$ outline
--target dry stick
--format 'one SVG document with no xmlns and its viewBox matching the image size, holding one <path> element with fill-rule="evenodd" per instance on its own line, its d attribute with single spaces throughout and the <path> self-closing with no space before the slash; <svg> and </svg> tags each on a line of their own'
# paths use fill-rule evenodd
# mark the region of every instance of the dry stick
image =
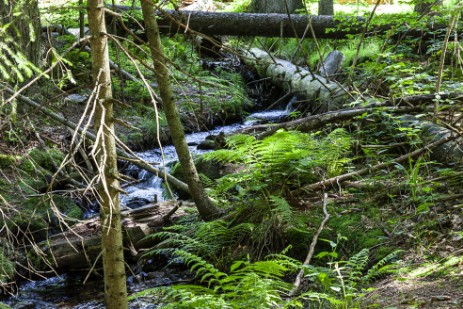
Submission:
<svg viewBox="0 0 463 309">
<path fill-rule="evenodd" d="M 436 91 L 437 95 L 440 92 L 442 83 L 444 67 L 445 59 L 449 40 L 450 34 L 453 30 L 456 16 L 452 14 L 448 29 L 447 30 L 443 43 L 442 47 L 442 51 L 439 64 L 438 73 L 436 84 Z M 435 104 L 434 117 L 437 117 L 437 115 L 439 111 L 439 100 L 435 100 Z"/>
<path fill-rule="evenodd" d="M 149 163 L 138 158 L 134 157 L 123 150 L 117 147 L 117 153 L 120 159 L 124 160 L 129 161 L 138 167 L 145 170 L 157 175 L 162 178 L 166 179 L 174 188 L 185 193 L 189 194 L 188 185 L 169 174 L 161 170 L 154 167 Z M 37 109 L 54 120 L 55 120 L 72 129 L 77 131 L 82 134 L 84 134 L 86 138 L 92 141 L 96 141 L 96 136 L 92 133 L 87 131 L 83 132 L 83 129 L 79 127 L 73 122 L 68 120 L 56 113 L 36 102 L 22 95 L 17 95 L 17 98 L 23 102 Z M 5 87 L 4 90 L 8 93 L 15 94 L 15 91 L 8 87 Z"/>
<path fill-rule="evenodd" d="M 377 0 L 373 9 L 369 16 L 368 20 L 366 21 L 364 29 L 361 35 L 360 41 L 359 42 L 357 46 L 356 53 L 353 60 L 352 66 L 352 70 L 349 76 L 350 83 L 353 84 L 352 79 L 354 70 L 357 64 L 359 53 L 362 45 L 365 39 L 368 28 L 372 20 L 376 10 L 381 1 L 382 0 Z"/>
<path fill-rule="evenodd" d="M 323 202 L 323 212 L 325 216 L 311 242 L 307 256 L 303 264 L 303 266 L 305 266 L 309 265 L 312 257 L 314 253 L 315 247 L 317 243 L 319 235 L 328 221 L 330 217 L 330 215 L 327 211 L 327 193 L 324 193 Z M 304 268 L 302 268 L 298 274 L 294 282 L 293 287 L 293 288 L 289 294 L 290 297 L 294 296 L 297 292 L 299 289 L 304 273 Z"/>
<path fill-rule="evenodd" d="M 262 139 L 272 134 L 278 130 L 283 128 L 287 130 L 297 130 L 305 132 L 319 128 L 329 123 L 337 121 L 349 120 L 354 117 L 359 116 L 365 113 L 372 113 L 377 109 L 372 107 L 370 108 L 364 108 L 333 111 L 322 114 L 310 116 L 303 118 L 282 123 L 267 125 L 256 125 L 242 130 L 241 133 L 248 134 L 260 130 L 266 130 L 255 137 L 258 139 Z M 405 108 L 385 107 L 383 110 L 393 113 L 407 113 L 424 110 L 424 108 L 418 107 Z"/>
<path fill-rule="evenodd" d="M 300 189 L 296 190 L 296 193 L 301 190 L 307 192 L 313 192 L 314 190 L 323 189 L 329 186 L 343 182 L 354 178 L 363 175 L 368 174 L 377 170 L 385 168 L 390 166 L 394 164 L 404 162 L 411 158 L 417 157 L 432 149 L 457 138 L 457 135 L 448 135 L 442 138 L 437 141 L 427 145 L 427 146 L 401 156 L 391 161 L 383 163 L 370 167 L 359 170 L 354 172 L 348 173 L 335 177 L 324 180 L 313 184 L 307 185 Z"/>
</svg>

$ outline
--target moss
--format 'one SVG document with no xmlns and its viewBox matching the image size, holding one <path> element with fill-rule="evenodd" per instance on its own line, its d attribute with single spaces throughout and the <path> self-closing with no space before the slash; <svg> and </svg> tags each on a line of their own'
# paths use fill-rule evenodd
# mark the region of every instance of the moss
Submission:
<svg viewBox="0 0 463 309">
<path fill-rule="evenodd" d="M 28 155 L 31 161 L 42 168 L 49 171 L 54 171 L 54 167 L 60 164 L 64 158 L 64 154 L 58 150 L 53 148 L 47 148 L 44 150 L 38 148 L 34 148 L 29 151 Z"/>
<path fill-rule="evenodd" d="M 387 220 L 386 215 L 382 213 L 377 205 L 367 204 L 355 205 L 355 211 L 350 211 L 352 207 L 347 207 L 344 214 L 336 216 L 332 216 L 328 224 L 331 231 L 339 235 L 347 237 L 347 243 L 338 245 L 346 251 L 344 255 L 349 256 L 365 248 L 372 248 L 385 241 L 386 236 L 383 231 L 384 227 L 389 224 Z M 382 246 L 375 251 L 376 257 L 382 257 L 393 251 L 393 248 Z M 326 236 L 326 234 L 321 237 L 333 240 L 338 236 L 335 235 Z M 342 212 L 342 209 L 337 209 L 337 212 Z"/>
<path fill-rule="evenodd" d="M 16 164 L 16 158 L 13 156 L 12 155 L 0 154 L 0 168 L 2 169 L 10 167 Z"/>
<path fill-rule="evenodd" d="M 12 281 L 13 278 L 15 273 L 15 263 L 9 259 L 6 253 L 5 247 L 1 247 L 0 250 L 0 286 Z M 3 246 L 9 242 L 5 239 L 1 239 L 2 246 Z"/>
<path fill-rule="evenodd" d="M 68 197 L 56 195 L 42 195 L 44 196 L 32 197 L 22 202 L 19 207 L 20 211 L 11 218 L 15 225 L 10 228 L 14 229 L 18 229 L 23 231 L 27 230 L 34 234 L 35 240 L 41 240 L 45 239 L 50 228 L 57 228 L 60 226 L 59 217 L 55 212 L 56 209 L 62 214 L 71 219 L 81 219 L 83 214 L 82 210 Z"/>
</svg>

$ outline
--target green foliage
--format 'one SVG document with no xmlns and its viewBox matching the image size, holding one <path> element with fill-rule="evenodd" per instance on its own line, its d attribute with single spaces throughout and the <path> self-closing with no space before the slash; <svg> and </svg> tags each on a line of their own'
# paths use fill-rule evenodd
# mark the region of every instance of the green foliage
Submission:
<svg viewBox="0 0 463 309">
<path fill-rule="evenodd" d="M 8 34 L 9 32 L 10 24 L 0 24 L 0 76 L 3 81 L 12 81 L 23 82 L 27 78 L 31 77 L 35 73 L 40 73 L 40 69 L 30 62 L 25 55 L 21 52 L 21 48 L 17 42 Z"/>
<path fill-rule="evenodd" d="M 11 229 L 32 232 L 35 236 L 35 240 L 44 239 L 48 232 L 48 228 L 59 228 L 64 221 L 70 220 L 71 222 L 82 218 L 83 212 L 75 203 L 71 198 L 64 196 L 48 194 L 42 196 L 27 198 L 29 199 L 23 201 L 19 206 L 20 211 L 11 215 Z"/>
<path fill-rule="evenodd" d="M 229 12 L 234 12 L 239 13 L 248 12 L 250 8 L 252 0 L 234 0 L 236 1 L 232 1 L 231 5 L 227 5 L 224 10 L 224 11 Z M 222 1 L 225 2 L 227 1 Z"/>
<path fill-rule="evenodd" d="M 15 272 L 15 263 L 9 259 L 6 253 L 5 244 L 10 243 L 6 240 L 2 238 L 2 245 L 0 248 L 0 285 L 3 286 L 10 284 L 14 276 Z"/>
<path fill-rule="evenodd" d="M 281 308 L 290 308 L 282 296 L 289 292 L 291 285 L 283 280 L 283 276 L 300 265 L 292 259 L 285 259 L 281 256 L 277 259 L 273 259 L 254 262 L 247 260 L 239 260 L 234 262 L 227 273 L 220 271 L 213 265 L 198 256 L 182 250 L 176 250 L 175 255 L 186 263 L 202 285 L 177 285 L 165 289 L 164 302 L 168 303 L 161 308 L 269 308 L 277 306 L 284 306 Z M 149 291 L 145 291 L 140 294 L 144 296 L 148 293 L 157 292 L 156 289 Z"/>
<path fill-rule="evenodd" d="M 4 154 L 0 154 L 0 168 L 3 169 L 11 167 L 15 165 L 16 164 L 16 160 L 15 156 L 11 155 Z"/>
<path fill-rule="evenodd" d="M 251 136 L 241 135 L 235 135 L 227 140 L 229 149 L 218 150 L 204 155 L 204 160 L 216 160 L 220 162 L 245 163 L 248 168 L 240 173 L 226 176 L 218 180 L 216 191 L 218 195 L 223 194 L 231 189 L 242 188 L 237 190 L 239 195 L 250 193 L 260 192 L 268 196 L 266 192 L 283 193 L 286 189 L 298 187 L 302 184 L 313 182 L 323 176 L 323 170 L 327 177 L 335 176 L 345 171 L 350 161 L 346 156 L 350 148 L 350 139 L 348 133 L 341 129 L 336 129 L 324 138 L 316 140 L 316 136 L 294 131 L 279 131 L 273 135 L 262 140 L 257 140 Z"/>
<path fill-rule="evenodd" d="M 29 159 L 42 168 L 49 171 L 54 171 L 56 166 L 59 166 L 64 158 L 64 154 L 60 151 L 54 148 L 38 149 L 40 148 L 34 148 L 29 151 L 28 156 Z"/>
<path fill-rule="evenodd" d="M 249 238 L 254 230 L 254 224 L 243 223 L 232 226 L 227 222 L 219 220 L 208 222 L 196 222 L 185 225 L 176 225 L 166 228 L 162 231 L 147 237 L 160 241 L 157 245 L 145 253 L 143 257 L 148 257 L 154 255 L 164 253 L 171 253 L 177 248 L 196 254 L 215 262 L 219 264 L 224 255 L 232 254 L 226 250 L 231 249 L 244 239 Z"/>
<path fill-rule="evenodd" d="M 364 289 L 373 279 L 388 274 L 395 271 L 394 262 L 402 251 L 397 250 L 387 255 L 371 266 L 369 266 L 371 262 L 369 258 L 370 253 L 370 249 L 363 249 L 345 261 L 334 261 L 329 264 L 329 268 L 323 267 L 305 266 L 305 273 L 308 280 L 318 285 L 321 290 L 318 295 L 329 303 L 335 308 L 358 308 L 362 300 Z M 306 294 L 311 295 L 313 291 Z M 300 297 L 304 297 L 303 293 Z"/>
<path fill-rule="evenodd" d="M 389 273 L 393 270 L 391 263 L 396 259 L 400 251 L 395 251 L 380 260 L 370 268 L 369 250 L 365 248 L 346 261 L 331 262 L 329 267 L 304 266 L 306 280 L 315 284 L 307 291 L 296 297 L 290 298 L 282 298 L 291 290 L 291 284 L 284 280 L 285 276 L 296 272 L 302 267 L 301 263 L 283 254 L 274 254 L 261 261 L 252 262 L 248 259 L 231 262 L 228 272 L 221 271 L 212 263 L 200 256 L 190 252 L 195 250 L 195 245 L 201 245 L 201 240 L 192 246 L 188 245 L 185 251 L 182 244 L 175 241 L 172 245 L 176 248 L 171 251 L 174 257 L 189 266 L 190 270 L 198 281 L 196 284 L 185 284 L 162 288 L 146 290 L 133 296 L 133 298 L 150 295 L 161 294 L 163 298 L 163 308 L 271 308 L 275 307 L 286 308 L 301 308 L 309 303 L 314 303 L 327 308 L 353 308 L 361 302 L 363 287 L 373 279 Z M 166 237 L 179 240 L 171 235 L 162 234 Z M 204 239 L 209 242 L 207 234 L 203 234 Z M 201 224 L 209 226 L 210 222 Z"/>
<path fill-rule="evenodd" d="M 44 3 L 41 7 L 41 16 L 43 20 L 50 24 L 55 25 L 62 25 L 66 28 L 79 28 L 79 0 L 65 1 L 67 2 L 55 4 L 55 2 L 50 2 Z M 83 2 L 83 10 L 87 5 L 87 1 L 85 0 Z"/>
</svg>

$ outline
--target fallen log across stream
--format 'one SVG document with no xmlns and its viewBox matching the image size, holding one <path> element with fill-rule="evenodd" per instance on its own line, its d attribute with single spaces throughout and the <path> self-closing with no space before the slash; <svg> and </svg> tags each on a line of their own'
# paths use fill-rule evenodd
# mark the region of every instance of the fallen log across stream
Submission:
<svg viewBox="0 0 463 309">
<path fill-rule="evenodd" d="M 272 134 L 277 130 L 283 128 L 289 130 L 309 131 L 320 128 L 327 124 L 345 120 L 349 120 L 361 115 L 375 112 L 379 106 L 385 111 L 397 114 L 404 114 L 421 111 L 429 111 L 431 110 L 421 103 L 430 103 L 435 104 L 435 100 L 445 102 L 445 100 L 462 101 L 463 93 L 431 94 L 416 95 L 398 99 L 394 102 L 388 99 L 378 103 L 370 103 L 367 107 L 343 109 L 348 102 L 353 102 L 356 98 L 349 94 L 345 87 L 326 78 L 284 60 L 276 58 L 264 51 L 256 48 L 242 51 L 242 57 L 246 63 L 255 67 L 262 78 L 270 78 L 273 84 L 296 96 L 298 100 L 303 101 L 304 112 L 310 110 L 311 114 L 316 114 L 307 117 L 283 123 L 253 126 L 242 130 L 241 133 L 248 133 L 260 131 L 258 138 L 263 138 Z M 404 128 L 413 128 L 418 129 L 419 135 L 424 144 L 432 144 L 454 135 L 452 131 L 435 123 L 417 118 L 411 115 L 404 115 L 398 118 Z M 431 154 L 432 158 L 442 163 L 451 164 L 463 162 L 463 138 L 450 138 L 444 142 L 434 146 Z M 362 100 L 379 101 L 372 98 L 362 98 Z"/>
<path fill-rule="evenodd" d="M 51 268 L 58 273 L 62 273 L 71 270 L 80 270 L 91 269 L 97 261 L 101 253 L 101 228 L 99 216 L 90 219 L 81 221 L 76 224 L 71 226 L 68 230 L 51 236 L 46 240 L 36 245 L 29 250 L 28 257 L 34 268 L 39 271 L 46 271 Z M 145 237 L 187 214 L 183 208 L 195 206 L 192 202 L 180 202 L 171 200 L 162 202 L 155 204 L 150 204 L 139 208 L 122 211 L 122 224 L 124 233 L 124 246 L 129 254 L 135 258 L 140 256 L 139 249 L 149 247 L 150 241 L 144 239 Z"/>
<path fill-rule="evenodd" d="M 257 48 L 241 51 L 241 56 L 245 63 L 256 68 L 261 77 L 270 78 L 272 83 L 279 87 L 284 89 L 287 93 L 296 97 L 299 102 L 303 102 L 311 112 L 320 112 L 340 109 L 344 103 L 346 103 L 348 99 L 352 98 L 345 87 L 336 82 L 330 80 L 307 69 L 295 65 L 288 61 L 276 58 L 271 55 L 267 52 Z"/>
</svg>

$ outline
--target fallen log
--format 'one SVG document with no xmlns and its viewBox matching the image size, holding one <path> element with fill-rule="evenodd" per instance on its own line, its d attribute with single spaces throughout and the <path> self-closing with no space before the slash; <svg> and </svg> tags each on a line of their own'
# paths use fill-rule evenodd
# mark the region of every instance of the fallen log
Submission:
<svg viewBox="0 0 463 309">
<path fill-rule="evenodd" d="M 203 34 L 209 36 L 242 36 L 314 38 L 345 39 L 350 35 L 361 34 L 366 26 L 366 20 L 362 17 L 357 16 L 347 17 L 338 17 L 318 15 L 286 14 L 239 13 L 219 12 L 189 11 L 183 10 L 177 11 L 171 10 L 156 11 L 160 32 L 166 34 L 186 33 Z M 407 29 L 407 36 L 422 37 L 424 33 L 446 28 L 447 24 L 430 22 L 427 30 L 417 29 Z M 379 33 L 383 33 L 392 28 L 397 28 L 397 23 L 370 28 L 367 35 L 371 36 Z M 127 12 L 140 10 L 140 8 L 120 5 L 107 5 L 108 8 L 119 12 Z M 137 18 L 136 22 L 127 21 L 126 23 L 129 28 L 141 30 L 140 26 L 144 27 L 142 18 Z"/>
<path fill-rule="evenodd" d="M 377 165 L 341 175 L 317 182 L 317 183 L 310 184 L 298 189 L 293 192 L 294 195 L 298 195 L 303 192 L 309 193 L 310 194 L 317 190 L 325 190 L 329 187 L 338 186 L 343 182 L 354 179 L 361 176 L 372 173 L 379 170 L 386 168 L 395 164 L 405 162 L 411 158 L 415 158 L 420 156 L 455 139 L 457 136 L 453 134 L 449 134 L 429 144 L 422 148 L 418 149 L 414 151 L 401 156 L 391 161 L 382 163 Z"/>
<path fill-rule="evenodd" d="M 189 11 L 185 10 L 165 10 L 161 11 L 156 11 L 160 32 L 165 34 L 186 33 L 190 31 L 210 36 L 218 36 L 222 35 L 239 36 L 284 37 L 304 37 L 310 27 L 317 38 L 332 38 L 341 39 L 353 34 L 360 34 L 363 29 L 365 20 L 361 17 L 355 17 L 335 18 L 331 16 L 305 15 L 291 14 L 292 15 L 271 13 L 270 14 L 254 13 L 209 12 L 193 10 Z M 107 5 L 108 9 L 118 12 L 140 11 L 140 7 L 134 7 L 119 5 Z M 126 24 L 129 28 L 136 29 L 140 29 L 140 25 L 144 26 L 143 19 L 137 18 L 136 22 L 127 21 Z M 112 17 L 108 16 L 110 22 Z"/>
<path fill-rule="evenodd" d="M 357 116 L 374 112 L 377 109 L 373 108 L 363 108 L 332 111 L 317 115 L 313 115 L 306 117 L 281 123 L 267 124 L 260 124 L 243 129 L 238 133 L 245 134 L 257 134 L 257 138 L 261 139 L 271 135 L 280 129 L 291 130 L 297 130 L 303 132 L 307 132 L 321 128 L 326 125 L 332 123 L 338 123 L 346 120 L 350 120 Z M 392 113 L 406 113 L 424 111 L 423 107 L 416 107 L 407 107 L 403 108 L 393 107 L 383 107 L 382 110 Z"/>
<path fill-rule="evenodd" d="M 31 249 L 28 254 L 29 261 L 34 261 L 33 265 L 36 270 L 43 271 L 48 270 L 51 266 L 57 273 L 61 273 L 71 270 L 80 270 L 91 269 L 97 261 L 101 251 L 101 228 L 99 216 L 91 219 L 80 222 L 70 227 L 67 231 L 51 236 L 45 241 L 38 244 Z M 182 207 L 194 207 L 194 203 L 188 202 L 164 201 L 157 204 L 152 204 L 136 209 L 122 211 L 122 224 L 124 232 L 124 247 L 132 258 L 137 257 L 139 249 L 148 247 L 150 245 L 149 240 L 144 240 L 145 237 L 187 214 Z"/>
<path fill-rule="evenodd" d="M 340 109 L 344 103 L 346 103 L 350 96 L 346 89 L 341 85 L 313 72 L 297 66 L 288 61 L 275 58 L 265 51 L 257 48 L 251 48 L 253 49 L 241 51 L 241 55 L 245 63 L 255 67 L 261 77 L 266 77 L 270 78 L 272 83 L 297 97 L 298 105 L 302 104 L 313 113 L 315 113 Z"/>
</svg>

